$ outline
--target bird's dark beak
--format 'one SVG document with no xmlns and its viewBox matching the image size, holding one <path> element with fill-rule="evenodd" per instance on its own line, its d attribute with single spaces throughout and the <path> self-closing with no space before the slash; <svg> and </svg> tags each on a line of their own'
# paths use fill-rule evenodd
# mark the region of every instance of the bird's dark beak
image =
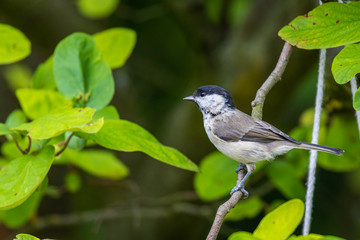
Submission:
<svg viewBox="0 0 360 240">
<path fill-rule="evenodd" d="M 191 101 L 195 101 L 193 96 L 190 96 L 183 98 L 183 100 Z"/>
</svg>

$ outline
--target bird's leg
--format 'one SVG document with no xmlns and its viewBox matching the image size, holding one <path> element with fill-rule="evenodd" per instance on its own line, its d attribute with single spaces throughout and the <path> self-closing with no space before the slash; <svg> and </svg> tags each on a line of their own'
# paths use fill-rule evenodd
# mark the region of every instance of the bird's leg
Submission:
<svg viewBox="0 0 360 240">
<path fill-rule="evenodd" d="M 242 170 L 243 171 L 247 171 L 246 175 L 244 177 L 239 184 L 234 187 L 231 191 L 230 193 L 231 195 L 237 191 L 241 191 L 243 194 L 243 199 L 247 198 L 249 194 L 248 193 L 244 188 L 244 186 L 245 182 L 250 175 L 253 171 L 255 168 L 255 164 L 247 164 L 247 165 L 240 163 L 236 170 L 237 173 Z"/>
<path fill-rule="evenodd" d="M 237 173 L 238 175 L 239 171 L 245 171 L 243 172 L 247 171 L 247 169 L 246 164 L 240 163 L 236 169 L 235 168 L 235 173 Z"/>
</svg>

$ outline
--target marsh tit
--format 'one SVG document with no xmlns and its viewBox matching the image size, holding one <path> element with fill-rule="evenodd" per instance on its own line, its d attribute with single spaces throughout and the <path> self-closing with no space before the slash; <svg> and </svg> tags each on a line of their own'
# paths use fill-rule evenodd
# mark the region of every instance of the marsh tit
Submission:
<svg viewBox="0 0 360 240">
<path fill-rule="evenodd" d="M 236 171 L 245 170 L 247 172 L 241 183 L 232 189 L 231 194 L 237 191 L 242 191 L 247 198 L 248 193 L 243 187 L 246 180 L 251 173 L 255 168 L 255 163 L 265 160 L 272 160 L 277 156 L 285 153 L 294 148 L 321 151 L 337 155 L 341 155 L 344 151 L 340 149 L 331 147 L 297 141 L 270 124 L 266 122 L 252 117 L 242 112 L 236 108 L 231 94 L 223 88 L 213 85 L 203 86 L 197 89 L 192 96 L 183 99 L 191 101 L 196 103 L 203 115 L 204 125 L 205 130 L 210 140 L 220 152 L 232 159 L 241 163 Z"/>
</svg>

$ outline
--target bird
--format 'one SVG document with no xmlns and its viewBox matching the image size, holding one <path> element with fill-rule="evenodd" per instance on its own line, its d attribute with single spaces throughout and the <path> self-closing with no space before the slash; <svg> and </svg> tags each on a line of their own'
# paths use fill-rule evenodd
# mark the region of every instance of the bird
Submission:
<svg viewBox="0 0 360 240">
<path fill-rule="evenodd" d="M 232 159 L 240 163 L 236 170 L 237 174 L 241 170 L 245 171 L 246 173 L 242 181 L 231 190 L 230 194 L 241 190 L 245 199 L 249 194 L 244 188 L 245 181 L 255 169 L 255 164 L 261 161 L 272 160 L 277 156 L 285 153 L 294 148 L 320 151 L 340 155 L 345 151 L 337 148 L 297 141 L 269 123 L 253 117 L 237 109 L 234 103 L 232 95 L 228 91 L 221 87 L 214 85 L 207 85 L 198 88 L 192 95 L 184 98 L 183 100 L 192 101 L 196 103 L 203 116 L 203 122 L 206 133 L 209 139 L 216 148 L 222 153 Z"/>
</svg>

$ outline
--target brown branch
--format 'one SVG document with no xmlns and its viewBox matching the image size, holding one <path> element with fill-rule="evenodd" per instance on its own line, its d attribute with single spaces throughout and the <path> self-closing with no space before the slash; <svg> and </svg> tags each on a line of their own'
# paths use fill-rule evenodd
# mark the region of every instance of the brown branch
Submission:
<svg viewBox="0 0 360 240">
<path fill-rule="evenodd" d="M 291 54 L 292 47 L 289 43 L 285 42 L 285 43 L 278 61 L 274 70 L 273 71 L 263 84 L 258 90 L 256 96 L 256 97 L 252 103 L 252 116 L 259 119 L 262 119 L 262 112 L 264 103 L 266 96 L 275 84 L 280 81 L 288 62 Z"/>
<path fill-rule="evenodd" d="M 259 119 L 262 119 L 262 115 L 263 107 L 266 96 L 275 84 L 280 81 L 284 71 L 290 58 L 292 46 L 286 42 L 285 43 L 278 61 L 274 70 L 259 89 L 257 92 L 256 97 L 252 103 L 252 116 Z M 209 240 L 216 240 L 217 237 L 225 217 L 232 208 L 234 208 L 237 203 L 243 195 L 242 191 L 237 191 L 223 204 L 218 208 L 213 224 L 208 235 L 206 239 Z M 239 171 L 238 173 L 237 186 L 244 177 L 247 172 Z"/>
<path fill-rule="evenodd" d="M 206 240 L 215 240 L 217 237 L 225 217 L 232 208 L 234 208 L 238 201 L 242 198 L 243 194 L 241 191 L 236 191 L 238 192 L 233 193 L 229 200 L 228 200 L 219 207 L 216 214 L 213 224 L 207 237 Z M 241 180 L 245 177 L 246 171 L 239 171 L 236 185 L 240 184 Z"/>
</svg>

